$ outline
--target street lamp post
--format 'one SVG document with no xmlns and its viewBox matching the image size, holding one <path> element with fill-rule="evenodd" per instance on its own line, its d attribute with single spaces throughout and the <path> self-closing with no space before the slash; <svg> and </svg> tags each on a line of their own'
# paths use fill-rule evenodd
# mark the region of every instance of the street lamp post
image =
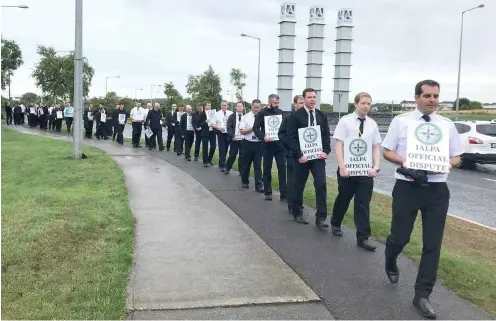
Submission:
<svg viewBox="0 0 496 321">
<path fill-rule="evenodd" d="M 143 91 L 143 89 L 139 88 L 135 88 L 135 101 L 137 101 L 137 91 Z"/>
<path fill-rule="evenodd" d="M 153 88 L 156 87 L 160 87 L 163 85 L 151 85 L 151 95 L 150 100 L 153 106 Z"/>
<path fill-rule="evenodd" d="M 74 118 L 73 141 L 73 159 L 82 159 L 82 123 L 83 119 L 82 114 L 83 106 L 83 64 L 82 55 L 83 33 L 83 0 L 76 0 L 75 5 L 75 40 L 74 63 L 74 100 L 73 104 L 74 108 Z"/>
<path fill-rule="evenodd" d="M 460 85 L 461 65 L 462 51 L 463 31 L 464 13 L 480 8 L 484 8 L 484 4 L 480 4 L 479 6 L 466 10 L 462 12 L 461 27 L 460 38 L 459 59 L 458 72 L 457 89 L 456 104 L 456 108 L 455 121 L 458 121 L 459 113 L 459 97 Z"/>
<path fill-rule="evenodd" d="M 16 8 L 26 9 L 30 8 L 26 5 L 3 5 L 0 7 L 5 8 Z"/>
<path fill-rule="evenodd" d="M 105 96 L 107 95 L 108 89 L 108 79 L 111 78 L 120 78 L 120 76 L 108 76 L 106 77 L 105 90 Z"/>
<path fill-rule="evenodd" d="M 260 80 L 260 65 L 261 47 L 261 39 L 257 37 L 251 36 L 243 33 L 243 34 L 240 35 L 243 37 L 247 37 L 252 38 L 258 40 L 258 69 L 257 86 L 257 99 L 259 99 Z"/>
</svg>

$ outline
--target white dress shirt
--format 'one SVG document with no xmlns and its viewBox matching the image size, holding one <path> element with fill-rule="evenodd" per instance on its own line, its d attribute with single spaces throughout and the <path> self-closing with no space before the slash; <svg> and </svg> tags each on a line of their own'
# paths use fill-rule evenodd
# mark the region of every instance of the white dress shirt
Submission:
<svg viewBox="0 0 496 321">
<path fill-rule="evenodd" d="M 142 122 L 144 119 L 144 109 L 140 107 L 139 109 L 136 107 L 135 107 L 131 109 L 130 115 L 132 122 Z"/>
<path fill-rule="evenodd" d="M 339 120 L 334 132 L 333 138 L 338 140 L 343 141 L 347 138 L 356 138 L 360 137 L 359 134 L 360 121 L 358 115 L 354 112 L 344 116 Z M 365 115 L 365 119 L 363 127 L 362 138 L 371 137 L 372 139 L 372 144 L 380 144 L 382 140 L 380 134 L 377 123 L 371 118 Z"/>
<path fill-rule="evenodd" d="M 306 109 L 308 120 L 308 127 L 313 126 L 317 126 L 318 124 L 317 125 L 317 120 L 316 116 L 315 109 L 312 110 L 314 121 L 313 125 L 312 123 L 311 125 L 310 116 L 310 109 L 307 108 L 307 106 L 304 106 L 305 111 Z"/>
<path fill-rule="evenodd" d="M 254 123 L 255 119 L 255 114 L 252 112 L 250 112 L 242 116 L 239 126 L 240 129 L 248 129 L 253 128 Z M 260 141 L 256 136 L 252 130 L 250 133 L 246 134 L 243 135 L 245 140 L 252 142 L 260 142 Z"/>
<path fill-rule="evenodd" d="M 416 108 L 414 111 L 399 115 L 394 118 L 391 123 L 387 134 L 382 144 L 383 147 L 394 152 L 404 158 L 406 154 L 407 132 L 407 127 L 408 123 L 414 122 L 422 120 L 423 113 Z M 449 124 L 449 157 L 455 157 L 461 155 L 464 151 L 458 132 L 453 122 L 448 118 L 438 115 L 435 112 L 429 115 L 431 122 L 445 122 Z M 448 173 L 438 174 L 428 174 L 427 175 L 429 182 L 446 182 L 448 177 Z M 395 172 L 395 177 L 398 179 L 411 181 L 402 175 Z"/>
<path fill-rule="evenodd" d="M 233 112 L 229 110 L 226 110 L 224 115 L 224 111 L 222 109 L 216 112 L 216 124 L 221 127 L 223 127 L 222 133 L 227 133 L 227 120 L 228 118 Z"/>
</svg>

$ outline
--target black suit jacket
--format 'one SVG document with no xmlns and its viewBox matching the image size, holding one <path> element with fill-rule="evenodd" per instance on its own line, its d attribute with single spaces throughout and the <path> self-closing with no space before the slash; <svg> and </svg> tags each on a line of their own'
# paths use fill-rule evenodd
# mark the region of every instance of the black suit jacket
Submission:
<svg viewBox="0 0 496 321">
<path fill-rule="evenodd" d="M 305 108 L 300 108 L 299 110 L 294 112 L 287 120 L 288 121 L 287 128 L 287 139 L 289 150 L 292 156 L 297 159 L 303 157 L 300 147 L 298 129 L 308 127 L 308 114 Z M 316 124 L 320 126 L 322 141 L 323 152 L 329 154 L 331 150 L 330 141 L 330 133 L 327 116 L 318 109 L 314 109 L 314 113 Z"/>
<path fill-rule="evenodd" d="M 180 123 L 181 133 L 184 134 L 188 132 L 193 133 L 194 133 L 194 130 L 190 131 L 191 130 L 187 130 L 187 118 L 188 114 L 186 113 L 185 113 L 181 116 Z M 194 129 L 194 124 L 192 119 L 192 124 Z"/>
<path fill-rule="evenodd" d="M 286 153 L 285 157 L 288 158 L 292 158 L 292 155 L 290 151 L 289 143 L 287 134 L 288 118 L 292 116 L 293 112 L 291 112 L 284 115 L 283 118 L 278 134 L 279 139 L 281 142 L 284 148 Z"/>
<path fill-rule="evenodd" d="M 228 141 L 233 141 L 235 136 L 237 123 L 238 121 L 237 112 L 235 112 L 229 116 L 227 122 L 226 126 L 228 138 Z"/>
<path fill-rule="evenodd" d="M 209 127 L 207 121 L 207 116 L 205 111 L 201 112 L 200 112 L 198 116 L 198 125 L 201 129 L 201 137 L 209 137 L 209 131 L 210 133 Z"/>
</svg>

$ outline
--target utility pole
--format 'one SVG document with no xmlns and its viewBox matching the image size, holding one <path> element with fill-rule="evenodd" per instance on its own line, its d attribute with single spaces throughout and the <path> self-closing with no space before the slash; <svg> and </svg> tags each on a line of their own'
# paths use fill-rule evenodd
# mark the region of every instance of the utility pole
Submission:
<svg viewBox="0 0 496 321">
<path fill-rule="evenodd" d="M 73 143 L 73 159 L 82 159 L 82 121 L 83 87 L 83 63 L 82 59 L 83 27 L 83 0 L 75 0 L 76 4 L 75 9 L 75 41 L 74 70 L 74 114 Z"/>
</svg>

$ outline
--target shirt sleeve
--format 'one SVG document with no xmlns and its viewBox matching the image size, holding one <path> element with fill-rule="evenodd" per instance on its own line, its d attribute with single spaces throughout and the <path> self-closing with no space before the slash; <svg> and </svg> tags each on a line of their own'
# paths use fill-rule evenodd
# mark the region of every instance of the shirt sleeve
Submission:
<svg viewBox="0 0 496 321">
<path fill-rule="evenodd" d="M 464 153 L 464 149 L 461 140 L 460 136 L 454 124 L 455 123 L 450 123 L 449 145 L 449 157 L 454 157 L 459 156 Z"/>
<path fill-rule="evenodd" d="M 347 135 L 346 124 L 342 117 L 338 122 L 338 123 L 334 131 L 333 138 L 338 140 L 343 141 L 346 139 Z"/>
<path fill-rule="evenodd" d="M 382 141 L 380 134 L 380 132 L 377 123 L 375 123 L 375 128 L 372 140 L 372 144 L 380 144 Z"/>
<path fill-rule="evenodd" d="M 394 117 L 389 127 L 388 131 L 384 140 L 382 143 L 382 147 L 392 151 L 396 151 L 399 142 L 398 137 L 398 132 L 399 126 L 397 117 Z"/>
</svg>

